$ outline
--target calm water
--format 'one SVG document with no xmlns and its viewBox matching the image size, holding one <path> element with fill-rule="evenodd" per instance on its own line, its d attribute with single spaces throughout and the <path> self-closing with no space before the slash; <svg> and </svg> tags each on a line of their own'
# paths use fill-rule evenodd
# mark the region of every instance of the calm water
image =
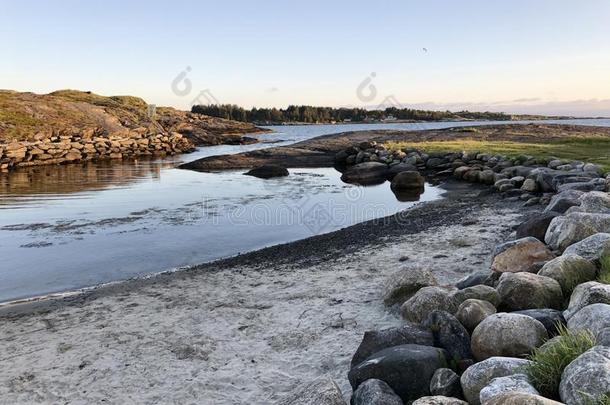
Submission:
<svg viewBox="0 0 610 405">
<path fill-rule="evenodd" d="M 257 135 L 264 143 L 252 145 L 204 147 L 191 154 L 155 160 L 29 168 L 0 176 L 0 302 L 70 290 L 205 262 L 268 246 L 335 230 L 366 220 L 390 215 L 411 206 L 415 202 L 398 202 L 390 190 L 388 183 L 370 187 L 361 187 L 342 183 L 335 169 L 293 169 L 287 178 L 263 180 L 245 176 L 240 172 L 203 173 L 174 169 L 179 163 L 217 154 L 233 153 L 296 142 L 317 136 L 344 131 L 378 129 L 428 129 L 480 123 L 442 123 L 417 124 L 324 125 L 272 127 L 276 133 Z M 441 190 L 428 186 L 420 201 L 428 201 L 438 198 Z M 586 120 L 577 123 L 610 126 L 610 120 Z"/>
</svg>

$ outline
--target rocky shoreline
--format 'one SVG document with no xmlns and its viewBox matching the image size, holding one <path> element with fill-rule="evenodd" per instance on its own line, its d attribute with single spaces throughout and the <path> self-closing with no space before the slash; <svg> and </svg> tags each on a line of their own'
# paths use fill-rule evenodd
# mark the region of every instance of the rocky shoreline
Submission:
<svg viewBox="0 0 610 405">
<path fill-rule="evenodd" d="M 517 227 L 512 239 L 494 247 L 489 270 L 474 273 L 454 284 L 439 283 L 432 270 L 435 264 L 424 267 L 405 266 L 385 292 L 384 301 L 390 310 L 398 309 L 404 321 L 400 327 L 366 332 L 353 357 L 348 375 L 353 392 L 351 405 L 413 404 L 418 405 L 499 404 L 550 404 L 564 403 L 571 405 L 606 404 L 610 399 L 610 215 L 610 177 L 598 165 L 554 159 L 541 160 L 526 156 L 514 158 L 469 152 L 428 155 L 414 149 L 391 151 L 371 141 L 353 145 L 335 154 L 335 165 L 344 168 L 345 181 L 367 184 L 391 180 L 393 189 L 416 190 L 421 186 L 420 171 L 491 186 L 508 201 L 523 201 L 523 207 L 542 206 L 542 210 Z M 341 393 L 331 380 L 316 380 L 281 404 L 345 404 Z M 582 343 L 573 348 L 574 341 Z"/>
</svg>

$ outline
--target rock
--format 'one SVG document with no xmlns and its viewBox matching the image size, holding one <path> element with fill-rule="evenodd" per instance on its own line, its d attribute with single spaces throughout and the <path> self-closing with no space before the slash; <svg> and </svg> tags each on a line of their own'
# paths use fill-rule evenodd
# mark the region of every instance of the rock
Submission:
<svg viewBox="0 0 610 405">
<path fill-rule="evenodd" d="M 390 167 L 387 173 L 387 177 L 391 180 L 392 179 L 399 173 L 407 171 L 415 172 L 417 171 L 417 167 L 411 164 L 405 163 L 400 163 L 394 165 Z"/>
<path fill-rule="evenodd" d="M 465 328 L 470 331 L 474 330 L 478 324 L 479 324 L 487 317 L 496 313 L 496 307 L 489 302 L 477 299 L 467 299 L 461 303 L 457 310 L 456 317 Z"/>
<path fill-rule="evenodd" d="M 547 230 L 545 237 L 545 242 L 554 249 L 563 251 L 571 245 L 597 233 L 610 232 L 610 214 L 604 214 L 577 212 L 573 212 L 566 215 L 554 218 L 551 222 Z"/>
<path fill-rule="evenodd" d="M 341 180 L 347 183 L 356 183 L 365 185 L 383 183 L 387 177 L 388 167 L 386 164 L 378 162 L 366 162 L 364 163 L 359 163 L 347 169 L 341 177 Z"/>
<path fill-rule="evenodd" d="M 408 267 L 401 270 L 390 277 L 390 281 L 387 286 L 384 301 L 386 305 L 402 304 L 410 298 L 423 287 L 436 286 L 438 283 L 436 279 L 430 270 L 421 268 L 412 268 Z"/>
<path fill-rule="evenodd" d="M 443 287 L 430 286 L 422 288 L 412 297 L 401 306 L 401 313 L 404 319 L 417 323 L 421 323 L 433 310 L 443 310 L 453 314 L 457 309 L 457 305 L 451 294 L 453 290 Z"/>
<path fill-rule="evenodd" d="M 572 361 L 564 370 L 559 388 L 560 396 L 561 400 L 567 404 L 584 405 L 595 403 L 603 397 L 610 394 L 610 348 L 603 346 L 595 346 Z"/>
<path fill-rule="evenodd" d="M 524 315 L 529 316 L 539 321 L 544 326 L 548 333 L 549 337 L 553 337 L 558 334 L 557 325 L 560 324 L 565 325 L 566 321 L 561 311 L 547 308 L 548 309 L 532 309 L 512 312 L 512 313 Z"/>
<path fill-rule="evenodd" d="M 588 193 L 583 194 L 580 198 L 580 206 L 578 207 L 581 212 L 594 213 L 610 213 L 610 194 L 605 192 L 597 191 L 593 191 Z"/>
<path fill-rule="evenodd" d="M 596 337 L 603 329 L 610 327 L 610 305 L 599 303 L 597 304 L 593 304 L 585 307 L 576 313 L 568 319 L 568 328 L 570 331 L 575 333 L 588 330 Z"/>
<path fill-rule="evenodd" d="M 463 278 L 456 283 L 456 287 L 459 289 L 463 289 L 477 285 L 485 285 L 493 287 L 499 276 L 498 273 L 487 271 L 478 271 L 467 276 Z"/>
<path fill-rule="evenodd" d="M 472 170 L 473 169 L 469 166 L 461 166 L 457 168 L 456 168 L 453 173 L 453 176 L 458 179 L 462 179 L 465 175 L 468 172 Z"/>
<path fill-rule="evenodd" d="M 581 182 L 569 183 L 560 185 L 557 189 L 559 191 L 572 190 L 576 190 L 585 192 L 594 191 L 604 191 L 606 186 L 605 180 L 601 178 L 595 178 L 585 182 Z"/>
<path fill-rule="evenodd" d="M 464 401 L 460 400 L 456 398 L 441 396 L 427 396 L 419 399 L 413 402 L 412 405 L 469 405 Z"/>
<path fill-rule="evenodd" d="M 533 193 L 538 191 L 538 185 L 534 179 L 529 178 L 524 181 L 522 187 L 521 185 L 521 190 Z"/>
<path fill-rule="evenodd" d="M 569 296 L 577 285 L 591 280 L 595 279 L 597 270 L 594 264 L 587 260 L 577 255 L 564 254 L 546 263 L 538 273 L 538 275 L 549 277 L 557 281 L 561 286 L 564 296 Z"/>
<path fill-rule="evenodd" d="M 449 162 L 446 159 L 437 157 L 431 157 L 431 158 L 427 160 L 426 165 L 427 168 L 436 168 L 445 164 Z"/>
<path fill-rule="evenodd" d="M 432 332 L 434 340 L 434 346 L 445 349 L 448 355 L 447 359 L 455 367 L 465 369 L 470 363 L 470 361 L 473 357 L 470 346 L 470 335 L 461 323 L 451 314 L 445 311 L 439 310 L 435 310 L 430 313 L 422 323 L 423 327 L 427 328 Z"/>
<path fill-rule="evenodd" d="M 447 368 L 441 368 L 436 370 L 432 377 L 430 384 L 430 393 L 435 396 L 441 396 L 461 398 L 462 396 L 462 392 L 459 375 L 452 370 Z"/>
<path fill-rule="evenodd" d="M 570 298 L 568 308 L 564 313 L 565 318 L 569 320 L 572 316 L 585 307 L 589 305 L 601 303 L 602 304 L 610 304 L 610 285 L 592 281 L 590 281 L 579 285 L 575 288 Z"/>
<path fill-rule="evenodd" d="M 580 196 L 584 194 L 583 192 L 575 190 L 569 190 L 557 194 L 553 196 L 544 211 L 547 212 L 554 212 L 562 214 L 564 213 L 571 207 L 580 205 Z"/>
<path fill-rule="evenodd" d="M 339 388 L 332 379 L 323 377 L 316 380 L 311 383 L 297 389 L 292 393 L 277 402 L 277 405 L 345 405 L 345 401 Z"/>
<path fill-rule="evenodd" d="M 587 260 L 594 262 L 599 262 L 601 256 L 606 249 L 610 249 L 610 233 L 598 233 L 570 246 L 565 250 L 563 255 L 577 255 L 582 257 Z"/>
<path fill-rule="evenodd" d="M 484 170 L 479 173 L 479 182 L 480 182 L 484 184 L 493 185 L 495 181 L 495 173 L 491 170 Z"/>
<path fill-rule="evenodd" d="M 288 170 L 284 167 L 276 165 L 264 165 L 253 169 L 243 174 L 247 175 L 265 179 L 269 179 L 270 178 L 288 176 L 289 174 Z"/>
<path fill-rule="evenodd" d="M 516 230 L 516 238 L 520 239 L 528 237 L 533 237 L 543 242 L 545 237 L 546 232 L 550 223 L 552 219 L 559 215 L 558 213 L 554 212 L 545 212 L 536 215 L 519 225 Z"/>
<path fill-rule="evenodd" d="M 423 177 L 416 171 L 404 171 L 397 174 L 392 180 L 391 184 L 391 188 L 394 190 L 422 189 L 424 187 L 425 181 Z"/>
<path fill-rule="evenodd" d="M 471 345 L 473 353 L 476 359 L 480 361 L 496 356 L 521 357 L 528 355 L 535 349 L 541 346 L 548 337 L 546 329 L 542 323 L 531 317 L 513 313 L 499 313 L 488 316 L 474 329 L 472 336 Z"/>
<path fill-rule="evenodd" d="M 360 384 L 352 396 L 351 401 L 351 405 L 403 405 L 403 402 L 385 382 L 377 379 L 369 379 Z"/>
<path fill-rule="evenodd" d="M 532 271 L 535 267 L 536 263 L 553 259 L 555 257 L 549 249 L 542 242 L 535 238 L 531 237 L 527 237 L 518 240 L 507 242 L 496 247 L 494 252 L 491 266 L 492 270 L 500 273 L 509 272 L 514 273 Z"/>
<path fill-rule="evenodd" d="M 561 308 L 563 300 L 563 296 L 561 288 L 558 282 L 551 278 L 529 273 L 504 273 L 500 278 L 497 288 L 499 294 L 502 302 L 501 307 L 511 311 L 515 311 L 527 309 L 548 308 L 556 309 Z"/>
<path fill-rule="evenodd" d="M 516 392 L 508 392 L 495 396 L 484 405 L 563 405 L 562 403 L 543 397 L 543 396 L 526 393 Z"/>
<path fill-rule="evenodd" d="M 407 344 L 388 348 L 374 354 L 358 365 L 349 370 L 348 378 L 353 389 L 357 389 L 360 384 L 369 379 L 374 378 L 386 382 L 405 403 L 429 394 L 430 382 L 435 371 L 446 366 L 445 354 L 443 350 L 433 347 Z"/>
<path fill-rule="evenodd" d="M 483 405 L 486 405 L 496 397 L 503 394 L 510 393 L 522 393 L 536 395 L 540 394 L 532 385 L 528 378 L 525 374 L 513 374 L 515 375 L 494 378 L 488 385 L 481 390 L 480 395 L 480 400 Z"/>
<path fill-rule="evenodd" d="M 484 285 L 475 285 L 477 286 L 468 287 L 454 292 L 453 297 L 458 305 L 468 299 L 484 300 L 490 303 L 496 307 L 501 303 L 500 297 L 497 291 L 492 287 Z"/>
<path fill-rule="evenodd" d="M 377 331 L 365 331 L 363 338 L 351 361 L 351 367 L 358 365 L 373 354 L 387 348 L 407 344 L 412 344 L 426 346 L 434 346 L 434 339 L 430 330 L 417 324 L 407 323 L 398 327 L 394 327 Z"/>
<path fill-rule="evenodd" d="M 597 333 L 596 339 L 596 343 L 597 345 L 610 347 L 610 327 L 606 328 L 604 328 Z"/>
<path fill-rule="evenodd" d="M 480 405 L 480 391 L 486 386 L 495 378 L 507 376 L 522 372 L 523 368 L 527 366 L 530 362 L 528 360 L 506 357 L 491 357 L 468 368 L 461 376 L 461 383 L 465 399 L 472 405 Z"/>
</svg>

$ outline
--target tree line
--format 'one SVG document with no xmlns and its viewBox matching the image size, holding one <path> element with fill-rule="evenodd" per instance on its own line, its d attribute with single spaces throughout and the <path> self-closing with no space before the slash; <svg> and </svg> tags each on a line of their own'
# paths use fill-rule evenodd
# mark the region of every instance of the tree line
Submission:
<svg viewBox="0 0 610 405">
<path fill-rule="evenodd" d="M 353 122 L 379 121 L 391 119 L 421 121 L 458 120 L 464 119 L 483 120 L 510 120 L 512 116 L 503 113 L 489 112 L 476 112 L 462 111 L 458 112 L 421 110 L 406 108 L 389 107 L 382 110 L 369 110 L 361 108 L 339 108 L 292 105 L 285 109 L 269 108 L 253 108 L 248 110 L 236 105 L 228 104 L 212 105 L 196 105 L 192 107 L 191 112 L 216 117 L 245 122 L 260 123 L 291 123 L 295 122 L 310 123 Z"/>
</svg>

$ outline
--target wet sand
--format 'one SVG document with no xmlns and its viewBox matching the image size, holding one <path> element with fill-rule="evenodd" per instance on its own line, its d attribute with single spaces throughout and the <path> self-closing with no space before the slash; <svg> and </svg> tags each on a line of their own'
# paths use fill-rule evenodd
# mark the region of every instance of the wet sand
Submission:
<svg viewBox="0 0 610 405">
<path fill-rule="evenodd" d="M 384 308 L 381 298 L 384 285 L 394 272 L 404 267 L 430 266 L 441 282 L 452 282 L 471 272 L 488 268 L 492 247 L 507 237 L 525 212 L 519 203 L 505 201 L 485 189 L 462 183 L 447 183 L 445 199 L 419 205 L 396 216 L 366 222 L 328 234 L 269 248 L 179 272 L 105 286 L 74 296 L 5 307 L 0 310 L 0 363 L 0 398 L 8 403 L 146 403 L 265 404 L 272 403 L 299 384 L 326 374 L 336 379 L 347 397 L 351 392 L 346 377 L 349 363 L 364 331 L 400 324 L 400 317 Z"/>
</svg>

